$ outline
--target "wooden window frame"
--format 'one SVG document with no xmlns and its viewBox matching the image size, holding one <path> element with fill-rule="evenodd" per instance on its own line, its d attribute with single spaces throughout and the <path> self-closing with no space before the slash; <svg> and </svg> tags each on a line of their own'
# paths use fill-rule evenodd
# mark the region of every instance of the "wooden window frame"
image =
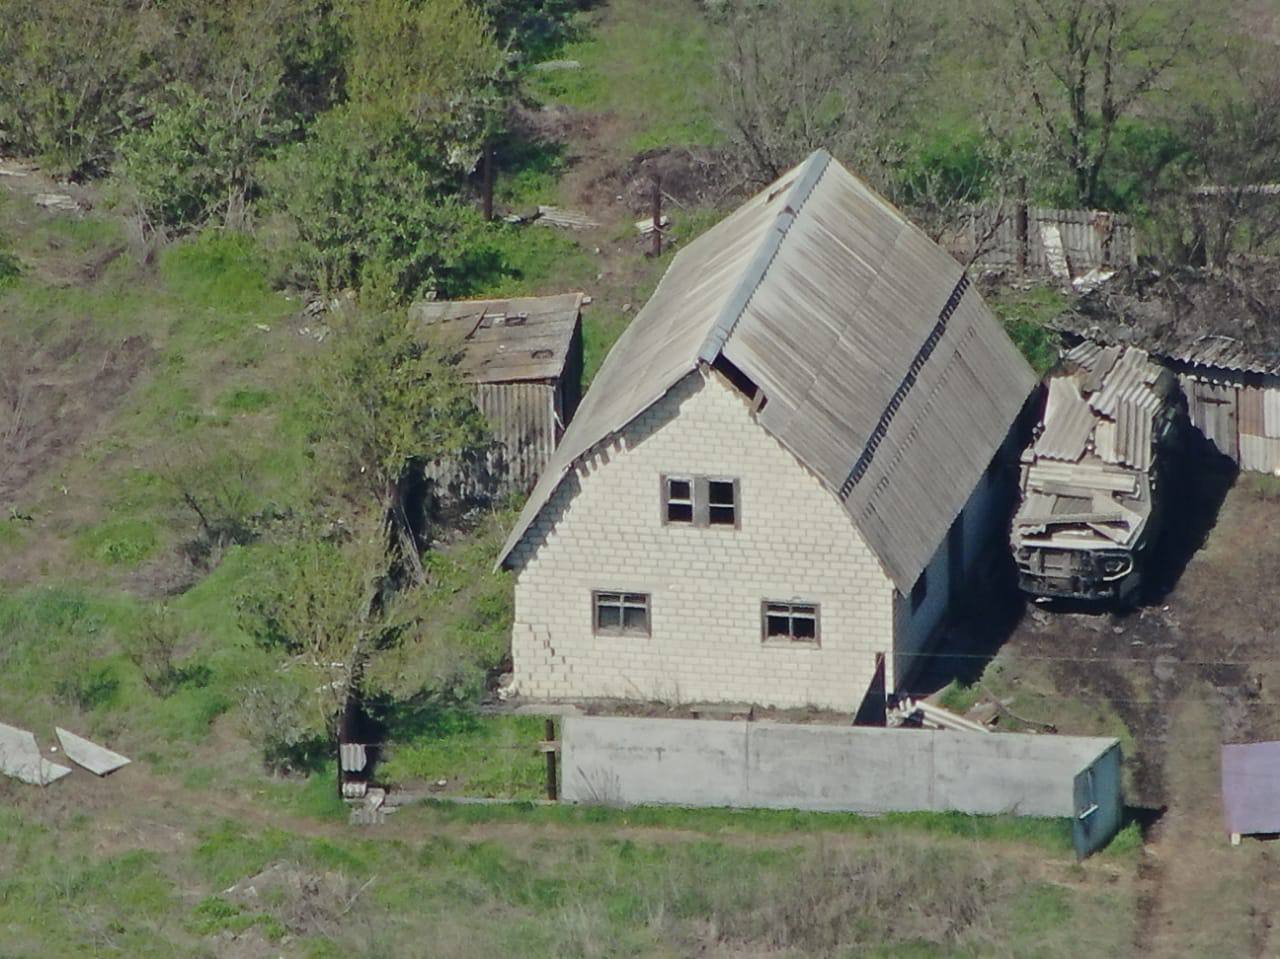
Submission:
<svg viewBox="0 0 1280 959">
<path fill-rule="evenodd" d="M 663 525 L 688 526 L 703 529 L 712 528 L 737 530 L 741 528 L 742 503 L 740 482 L 739 478 L 717 475 L 702 475 L 678 473 L 668 473 L 660 476 L 660 514 Z M 670 488 L 671 482 L 687 482 L 690 486 L 690 497 L 688 504 L 691 508 L 692 520 L 670 519 L 670 507 L 672 503 Z M 716 509 L 732 509 L 733 522 L 712 522 L 712 504 L 710 500 L 710 491 L 712 483 L 732 485 L 733 504 L 715 504 Z M 676 501 L 678 505 L 686 505 L 686 501 L 682 499 Z"/>
<path fill-rule="evenodd" d="M 688 474 L 663 474 L 660 481 L 660 506 L 661 518 L 664 525 L 684 525 L 693 526 L 697 525 L 697 511 L 696 507 L 697 495 L 697 484 L 696 477 Z M 689 520 L 670 518 L 670 508 L 673 502 L 671 491 L 672 482 L 680 482 L 687 483 L 689 487 L 689 494 L 687 502 L 690 512 Z M 686 500 L 679 499 L 674 501 L 678 505 L 686 505 Z"/>
<path fill-rule="evenodd" d="M 592 634 L 598 636 L 639 636 L 648 637 L 652 635 L 652 598 L 650 593 L 631 590 L 611 589 L 592 589 L 591 595 Z M 602 597 L 617 597 L 619 602 L 606 604 L 619 608 L 619 626 L 601 626 L 599 614 Z M 625 627 L 625 608 L 638 608 L 638 604 L 634 602 L 627 604 L 630 597 L 639 597 L 643 598 L 644 620 L 644 629 Z"/>
<path fill-rule="evenodd" d="M 766 599 L 761 601 L 761 643 L 767 646 L 816 648 L 821 646 L 821 604 L 816 602 L 793 600 L 772 600 Z M 769 636 L 769 617 L 770 607 L 788 606 L 788 619 L 794 618 L 796 609 L 801 608 L 812 611 L 814 634 L 812 638 L 796 638 L 793 629 L 787 637 Z"/>
</svg>

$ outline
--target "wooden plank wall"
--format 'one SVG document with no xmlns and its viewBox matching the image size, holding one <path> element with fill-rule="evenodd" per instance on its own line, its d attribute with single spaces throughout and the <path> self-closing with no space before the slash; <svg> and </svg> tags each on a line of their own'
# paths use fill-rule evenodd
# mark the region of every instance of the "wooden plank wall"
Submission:
<svg viewBox="0 0 1280 959">
<path fill-rule="evenodd" d="M 1092 269 L 1107 266 L 1122 266 L 1136 263 L 1136 240 L 1132 222 L 1124 215 L 1093 211 L 1033 207 L 1028 209 L 1028 234 L 1027 269 L 1032 273 L 1050 274 L 1050 262 L 1042 237 L 1042 225 L 1051 224 L 1058 227 L 1073 276 L 1080 276 Z M 985 268 L 1016 268 L 1018 247 L 1016 216 L 1007 214 L 986 244 L 975 265 Z M 976 211 L 970 219 L 968 243 L 970 251 L 976 246 L 995 214 L 989 211 Z"/>
</svg>

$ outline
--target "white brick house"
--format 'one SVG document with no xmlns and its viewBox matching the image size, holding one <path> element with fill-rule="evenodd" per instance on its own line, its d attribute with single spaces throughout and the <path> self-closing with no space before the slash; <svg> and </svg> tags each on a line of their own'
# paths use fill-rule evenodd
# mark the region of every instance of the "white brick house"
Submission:
<svg viewBox="0 0 1280 959">
<path fill-rule="evenodd" d="M 516 573 L 513 659 L 517 691 L 530 698 L 619 698 L 857 709 L 883 657 L 887 688 L 899 688 L 938 626 L 965 573 L 1006 516 L 993 464 L 1036 379 L 954 261 L 821 150 L 678 254 L 654 295 L 609 354 L 504 548 L 501 562 Z"/>
</svg>

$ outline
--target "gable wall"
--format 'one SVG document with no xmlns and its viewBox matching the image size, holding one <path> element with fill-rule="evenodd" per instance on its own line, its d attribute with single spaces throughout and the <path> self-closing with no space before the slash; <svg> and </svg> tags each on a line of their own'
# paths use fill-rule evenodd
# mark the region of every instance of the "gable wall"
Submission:
<svg viewBox="0 0 1280 959">
<path fill-rule="evenodd" d="M 567 477 L 509 560 L 517 572 L 513 659 L 518 692 L 534 698 L 624 698 L 690 702 L 721 701 L 856 710 L 873 676 L 876 653 L 892 651 L 893 586 L 833 495 L 755 422 L 742 397 L 716 375 L 692 374 L 627 429 L 619 440 Z M 739 478 L 741 521 L 739 529 L 662 525 L 660 482 L 664 472 Z M 593 636 L 592 589 L 644 592 L 651 595 L 651 636 Z M 821 646 L 763 644 L 761 637 L 761 601 L 769 599 L 820 603 Z"/>
</svg>

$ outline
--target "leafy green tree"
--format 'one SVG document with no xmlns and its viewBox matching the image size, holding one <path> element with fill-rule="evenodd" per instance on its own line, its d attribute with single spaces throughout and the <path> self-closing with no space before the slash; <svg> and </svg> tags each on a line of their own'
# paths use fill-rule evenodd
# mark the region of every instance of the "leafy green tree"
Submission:
<svg viewBox="0 0 1280 959">
<path fill-rule="evenodd" d="M 421 582 L 425 577 L 419 558 L 414 524 L 404 509 L 404 492 L 411 473 L 431 464 L 459 463 L 475 457 L 488 441 L 485 422 L 472 401 L 470 387 L 459 376 L 447 348 L 429 342 L 414 332 L 402 312 L 347 309 L 334 318 L 333 348 L 320 363 L 316 386 L 319 404 L 315 435 L 340 487 L 359 491 L 391 527 L 393 549 Z"/>
<path fill-rule="evenodd" d="M 341 92 L 341 41 L 323 5 L 310 0 L 273 0 L 204 5 L 186 2 L 168 9 L 169 21 L 175 32 L 171 70 L 177 78 L 146 99 L 151 117 L 121 140 L 118 170 L 133 190 L 140 211 L 153 226 L 187 228 L 218 218 L 231 227 L 245 224 L 249 203 L 258 193 L 258 169 L 263 156 L 280 145 L 300 138 L 315 114 L 333 103 Z"/>
<path fill-rule="evenodd" d="M 55 172 L 73 175 L 95 174 L 108 168 L 119 136 L 146 117 L 145 96 L 158 85 L 163 70 L 158 53 L 165 33 L 158 9 L 126 0 L 0 0 L 0 147 L 7 151 L 37 156 Z"/>
<path fill-rule="evenodd" d="M 430 289 L 450 294 L 466 288 L 474 275 L 492 269 L 496 255 L 488 241 L 486 226 L 478 212 L 455 197 L 456 186 L 443 175 L 438 156 L 410 130 L 390 120 L 381 121 L 344 106 L 318 119 L 307 142 L 288 148 L 266 174 L 268 191 L 288 222 L 288 237 L 281 246 L 289 280 L 325 290 L 375 286 L 394 299 L 405 300 Z"/>
</svg>

